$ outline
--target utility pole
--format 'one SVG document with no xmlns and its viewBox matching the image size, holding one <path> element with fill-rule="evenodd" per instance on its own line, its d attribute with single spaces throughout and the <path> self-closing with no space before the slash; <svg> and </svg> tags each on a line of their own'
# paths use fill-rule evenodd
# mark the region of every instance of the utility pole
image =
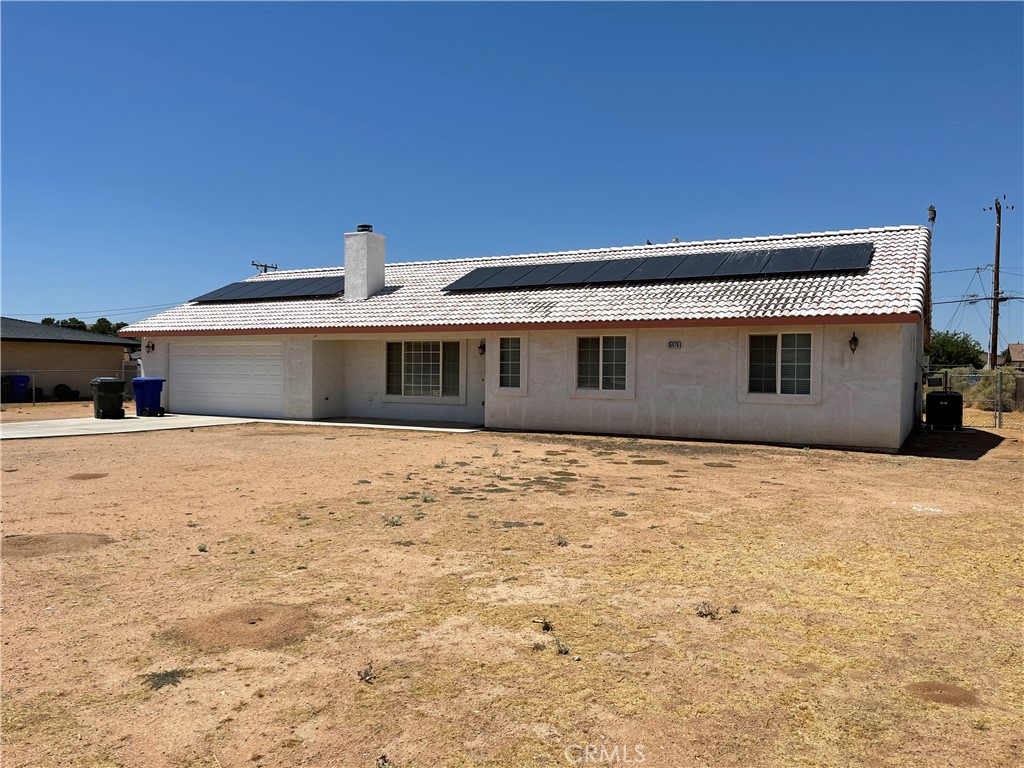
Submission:
<svg viewBox="0 0 1024 768">
<path fill-rule="evenodd" d="M 990 206 L 985 210 L 995 210 L 996 218 L 994 268 L 993 280 L 992 309 L 991 338 L 989 354 L 989 366 L 991 370 L 995 370 L 997 366 L 999 304 L 1002 300 L 1000 293 L 999 283 L 1000 269 L 1000 248 L 1002 204 L 998 196 L 994 202 L 994 206 Z M 1013 210 L 1015 206 L 1010 205 L 1007 210 Z M 1006 195 L 1002 195 L 1002 199 L 1006 200 Z"/>
<path fill-rule="evenodd" d="M 262 263 L 255 261 L 251 261 L 252 266 L 262 270 L 262 273 L 265 274 L 270 270 L 277 270 L 279 265 L 275 264 L 270 264 Z"/>
<path fill-rule="evenodd" d="M 999 286 L 1000 266 L 1001 213 L 1002 209 L 1000 201 L 997 197 L 994 204 L 996 217 L 995 246 L 993 284 L 992 315 L 991 342 L 989 359 L 990 369 L 994 371 L 997 367 L 998 343 L 998 327 L 1000 292 Z"/>
</svg>

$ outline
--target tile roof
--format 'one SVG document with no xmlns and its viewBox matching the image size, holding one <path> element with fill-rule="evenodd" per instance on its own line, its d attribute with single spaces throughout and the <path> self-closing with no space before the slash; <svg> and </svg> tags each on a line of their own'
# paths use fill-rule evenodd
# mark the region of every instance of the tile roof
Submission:
<svg viewBox="0 0 1024 768">
<path fill-rule="evenodd" d="M 58 326 L 31 322 L 3 316 L 0 320 L 0 338 L 11 341 L 29 341 L 55 343 L 69 343 L 103 345 L 115 345 L 121 347 L 139 348 L 142 344 L 135 340 L 123 338 Z"/>
<path fill-rule="evenodd" d="M 634 246 L 581 251 L 391 264 L 386 265 L 384 291 L 364 301 L 346 302 L 341 297 L 200 304 L 189 302 L 129 326 L 122 332 L 133 335 L 177 332 L 342 329 L 362 329 L 429 326 L 525 326 L 555 323 L 681 321 L 721 322 L 750 318 L 811 318 L 871 315 L 923 315 L 930 237 L 929 229 L 919 226 L 896 227 L 728 240 Z M 868 271 L 860 273 L 829 273 L 636 284 L 614 284 L 448 293 L 441 289 L 477 267 L 517 265 L 675 255 L 728 250 L 832 245 L 873 241 L 876 250 Z M 342 268 L 319 268 L 260 274 L 248 279 L 257 280 L 344 275 Z"/>
</svg>

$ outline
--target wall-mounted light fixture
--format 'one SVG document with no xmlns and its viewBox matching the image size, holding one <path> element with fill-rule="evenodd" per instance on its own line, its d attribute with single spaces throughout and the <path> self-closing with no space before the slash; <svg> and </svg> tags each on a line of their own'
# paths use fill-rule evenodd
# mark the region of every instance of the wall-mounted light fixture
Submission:
<svg viewBox="0 0 1024 768">
<path fill-rule="evenodd" d="M 147 353 L 151 353 L 154 351 L 155 347 L 154 343 L 151 341 L 145 345 L 145 349 Z"/>
<path fill-rule="evenodd" d="M 857 351 L 859 344 L 859 340 L 855 331 L 849 340 L 849 346 L 852 354 Z"/>
<path fill-rule="evenodd" d="M 481 340 L 477 348 L 478 352 L 481 356 L 485 355 L 486 351 L 486 344 L 485 340 Z"/>
</svg>

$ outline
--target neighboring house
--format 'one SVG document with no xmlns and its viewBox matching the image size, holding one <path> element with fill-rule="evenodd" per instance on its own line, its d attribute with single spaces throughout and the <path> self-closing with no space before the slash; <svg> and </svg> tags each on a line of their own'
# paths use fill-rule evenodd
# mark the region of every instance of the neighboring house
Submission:
<svg viewBox="0 0 1024 768">
<path fill-rule="evenodd" d="M 1003 364 L 1020 369 L 1024 369 L 1024 344 L 1019 343 L 1008 345 L 1008 349 Z"/>
<path fill-rule="evenodd" d="M 4 375 L 23 374 L 33 377 L 29 386 L 42 389 L 44 397 L 53 397 L 54 388 L 61 384 L 78 391 L 82 397 L 91 397 L 90 380 L 101 376 L 121 376 L 125 371 L 126 350 L 138 350 L 142 344 L 138 341 L 68 328 L 2 317 L 0 321 L 0 366 Z M 130 373 L 136 368 L 133 362 L 130 367 Z"/>
<path fill-rule="evenodd" d="M 167 378 L 164 405 L 172 412 L 294 418 L 385 418 L 475 423 L 498 429 L 562 431 L 898 449 L 921 415 L 922 335 L 931 233 L 919 226 L 384 265 L 384 237 L 364 225 L 345 235 L 345 267 L 258 274 L 123 329 L 155 346 L 142 357 L 145 375 Z"/>
</svg>

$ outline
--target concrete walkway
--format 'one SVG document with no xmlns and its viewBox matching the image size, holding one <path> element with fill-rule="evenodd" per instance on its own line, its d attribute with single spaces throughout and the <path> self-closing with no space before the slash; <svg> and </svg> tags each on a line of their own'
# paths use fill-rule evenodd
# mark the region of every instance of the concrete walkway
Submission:
<svg viewBox="0 0 1024 768">
<path fill-rule="evenodd" d="M 310 421 L 242 418 L 173 414 L 168 414 L 163 417 L 145 417 L 127 416 L 123 419 L 109 419 L 81 418 L 54 420 L 16 422 L 0 424 L 0 440 L 98 435 L 218 426 L 258 422 L 276 424 L 421 431 L 459 433 L 477 432 L 479 428 L 466 426 L 430 425 L 424 423 L 335 421 Z"/>
</svg>

